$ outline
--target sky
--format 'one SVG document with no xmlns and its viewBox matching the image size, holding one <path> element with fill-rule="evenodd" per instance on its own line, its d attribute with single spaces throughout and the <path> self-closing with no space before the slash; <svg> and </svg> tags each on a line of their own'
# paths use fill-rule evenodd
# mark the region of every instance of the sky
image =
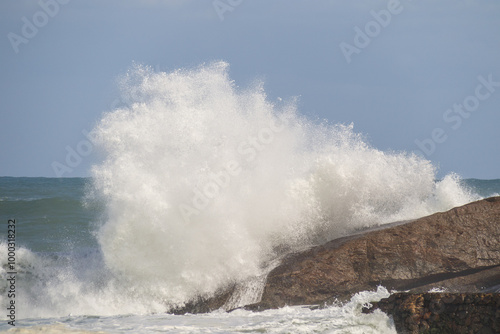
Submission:
<svg viewBox="0 0 500 334">
<path fill-rule="evenodd" d="M 97 158 L 85 135 L 101 119 L 103 112 L 112 110 L 119 100 L 117 81 L 134 63 L 149 65 L 157 70 L 169 72 L 179 68 L 190 68 L 222 59 L 230 64 L 230 77 L 242 88 L 259 79 L 264 80 L 269 99 L 298 97 L 298 112 L 314 120 L 327 120 L 332 123 L 354 124 L 354 130 L 365 135 L 371 145 L 379 150 L 415 152 L 432 161 L 439 169 L 438 177 L 454 171 L 465 178 L 500 179 L 500 4 L 498 0 L 392 0 L 388 1 L 202 0 L 38 0 L 2 0 L 0 4 L 0 176 L 80 177 L 89 175 L 89 168 Z M 64 172 L 53 166 L 65 166 Z"/>
</svg>

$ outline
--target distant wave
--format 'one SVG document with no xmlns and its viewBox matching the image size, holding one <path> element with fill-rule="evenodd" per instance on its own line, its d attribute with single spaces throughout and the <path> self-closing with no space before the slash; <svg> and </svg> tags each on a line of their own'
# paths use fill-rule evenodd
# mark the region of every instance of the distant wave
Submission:
<svg viewBox="0 0 500 334">
<path fill-rule="evenodd" d="M 63 209 L 70 210 L 82 206 L 82 201 L 76 198 L 61 197 L 41 198 L 28 198 L 5 198 L 0 201 L 0 208 L 5 211 L 22 212 L 26 210 L 35 209 L 41 212 L 45 210 L 46 215 L 51 213 L 51 212 L 63 210 Z"/>
</svg>

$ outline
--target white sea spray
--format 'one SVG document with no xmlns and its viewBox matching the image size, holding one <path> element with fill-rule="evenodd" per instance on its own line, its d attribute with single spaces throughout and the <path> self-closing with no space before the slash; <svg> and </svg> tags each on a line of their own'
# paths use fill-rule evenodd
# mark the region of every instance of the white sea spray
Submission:
<svg viewBox="0 0 500 334">
<path fill-rule="evenodd" d="M 132 68 L 122 82 L 122 89 L 137 100 L 131 105 L 106 113 L 94 132 L 98 147 L 103 150 L 105 160 L 93 168 L 95 191 L 107 204 L 107 217 L 99 232 L 99 240 L 106 264 L 112 270 L 146 286 L 144 293 L 175 304 L 201 296 L 209 295 L 226 286 L 260 275 L 268 262 L 283 252 L 321 243 L 364 227 L 423 216 L 469 202 L 472 196 L 461 187 L 457 176 L 451 175 L 436 183 L 436 170 L 429 161 L 403 152 L 383 152 L 370 146 L 361 135 L 354 132 L 353 125 L 315 123 L 298 114 L 293 98 L 290 103 L 271 102 L 267 98 L 261 82 L 242 90 L 229 77 L 227 63 L 217 62 L 197 68 L 164 73 L 142 66 Z"/>
<path fill-rule="evenodd" d="M 218 62 L 193 69 L 179 70 L 169 73 L 155 71 L 145 66 L 136 66 L 127 73 L 121 84 L 124 94 L 135 97 L 134 103 L 105 113 L 93 132 L 96 148 L 105 158 L 92 169 L 93 181 L 87 200 L 99 202 L 106 210 L 95 231 L 100 248 L 76 254 L 38 254 L 25 249 L 17 253 L 21 269 L 20 274 L 19 317 L 102 316 L 163 314 L 172 307 L 202 296 L 208 296 L 235 283 L 239 294 L 226 305 L 230 308 L 258 300 L 266 272 L 284 254 L 351 233 L 363 228 L 399 220 L 413 219 L 469 202 L 475 198 L 461 185 L 458 176 L 451 174 L 436 182 L 436 170 L 429 161 L 404 152 L 383 152 L 374 148 L 350 125 L 313 122 L 300 115 L 295 102 L 269 101 L 260 82 L 242 90 L 230 79 L 228 63 Z M 276 318 L 283 312 L 298 312 L 298 318 L 310 311 L 271 310 Z M 332 310 L 340 314 L 348 309 L 350 304 Z M 388 321 L 381 315 L 374 315 L 382 324 Z M 328 323 L 323 330 L 333 329 L 334 324 Z M 356 307 L 347 312 L 358 315 Z"/>
</svg>

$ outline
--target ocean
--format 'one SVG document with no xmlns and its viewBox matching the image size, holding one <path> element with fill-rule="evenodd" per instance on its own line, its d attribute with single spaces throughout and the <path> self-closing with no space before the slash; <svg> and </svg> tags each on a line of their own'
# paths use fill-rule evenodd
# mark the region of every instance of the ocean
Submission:
<svg viewBox="0 0 500 334">
<path fill-rule="evenodd" d="M 88 178 L 0 178 L 0 244 L 1 248 L 0 331 L 23 333 L 41 332 L 68 333 L 396 333 L 391 321 L 384 313 L 361 314 L 362 305 L 391 295 L 384 287 L 358 293 L 348 302 L 321 309 L 293 306 L 256 313 L 239 309 L 229 313 L 224 311 L 258 301 L 266 275 L 284 255 L 377 225 L 417 218 L 500 193 L 500 180 L 461 179 L 458 175 L 450 174 L 438 179 L 437 170 L 429 161 L 415 154 L 403 152 L 383 152 L 369 145 L 365 137 L 354 132 L 353 126 L 308 120 L 298 112 L 295 101 L 269 101 L 260 83 L 242 90 L 228 78 L 226 63 L 216 63 L 195 69 L 163 73 L 139 66 L 128 73 L 121 83 L 127 102 L 104 115 L 90 135 L 92 150 L 98 158 Z M 168 310 L 200 297 L 209 297 L 232 284 L 237 284 L 239 293 L 220 310 L 206 314 L 171 315 Z"/>
<path fill-rule="evenodd" d="M 159 332 L 172 333 L 396 333 L 389 319 L 384 313 L 361 314 L 362 304 L 388 296 L 389 292 L 383 288 L 359 293 L 349 303 L 316 310 L 305 307 L 288 307 L 256 313 L 240 310 L 229 313 L 219 311 L 208 314 L 188 315 L 176 315 L 166 314 L 168 301 L 164 300 L 161 291 L 148 291 L 147 278 L 134 276 L 125 277 L 113 272 L 105 262 L 102 248 L 99 244 L 99 232 L 107 222 L 101 221 L 105 207 L 89 206 L 86 202 L 86 191 L 93 181 L 88 178 L 22 178 L 0 177 L 0 218 L 4 226 L 0 232 L 2 250 L 0 298 L 3 311 L 1 317 L 0 330 L 27 333 L 43 331 L 58 333 L 102 332 L 109 333 L 155 333 Z M 10 219 L 15 219 L 15 253 L 14 257 L 15 285 L 15 298 L 8 298 L 9 286 L 5 284 L 9 275 L 7 248 L 7 224 Z M 486 180 L 468 179 L 459 181 L 465 187 L 482 198 L 500 194 L 500 180 Z M 8 307 L 10 300 L 15 300 L 15 327 L 8 324 Z M 143 249 L 142 257 L 154 256 L 155 250 Z M 170 282 L 166 280 L 160 283 L 168 286 Z M 162 261 L 158 259 L 158 266 L 163 266 Z M 147 224 L 137 223 L 147 229 Z M 149 232 L 154 236 L 155 230 Z"/>
</svg>

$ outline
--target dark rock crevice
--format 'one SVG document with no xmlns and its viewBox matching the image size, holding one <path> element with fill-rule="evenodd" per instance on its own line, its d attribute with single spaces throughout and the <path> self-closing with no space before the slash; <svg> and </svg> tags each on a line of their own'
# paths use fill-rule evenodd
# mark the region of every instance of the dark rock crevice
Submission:
<svg viewBox="0 0 500 334">
<path fill-rule="evenodd" d="M 492 281 L 498 281 L 500 284 L 500 264 L 491 266 L 474 268 L 464 270 L 455 272 L 448 272 L 433 274 L 414 279 L 402 280 L 392 280 L 392 279 L 375 282 L 375 281 L 367 283 L 371 285 L 381 285 L 387 288 L 395 290 L 413 290 L 415 291 L 423 287 L 427 287 L 434 284 L 436 288 L 447 288 L 444 286 L 438 286 L 440 282 L 445 285 L 444 281 L 452 280 L 456 278 L 465 277 L 480 273 L 487 273 L 487 280 L 482 283 L 488 285 Z M 481 290 L 481 286 L 473 290 L 477 290 Z M 488 287 L 484 286 L 483 289 L 490 288 L 491 284 Z M 468 287 L 463 290 L 472 290 Z M 456 289 L 461 289 L 458 285 Z M 496 270 L 490 270 L 492 269 L 498 269 Z"/>
</svg>

